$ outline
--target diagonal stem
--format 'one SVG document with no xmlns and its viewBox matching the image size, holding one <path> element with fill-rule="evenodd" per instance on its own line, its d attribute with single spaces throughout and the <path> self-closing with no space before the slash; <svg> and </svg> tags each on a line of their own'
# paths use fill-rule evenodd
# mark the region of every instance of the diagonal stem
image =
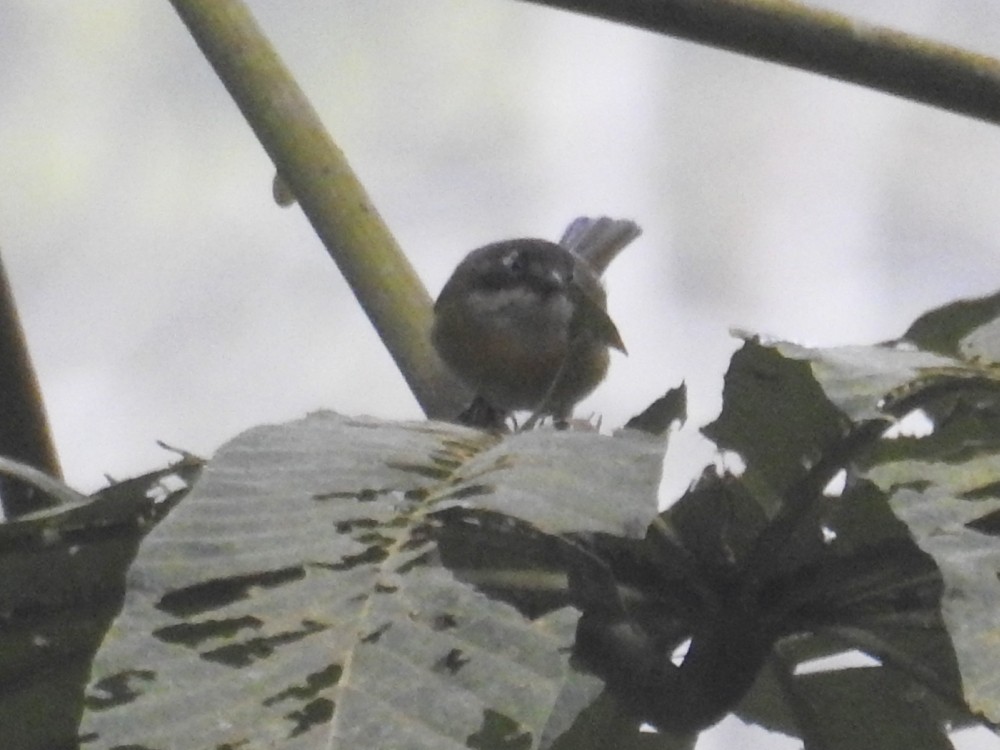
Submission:
<svg viewBox="0 0 1000 750">
<path fill-rule="evenodd" d="M 526 0 L 539 4 L 591 15 L 814 72 L 987 121 L 1000 124 L 1000 60 L 882 27 L 875 26 L 829 11 L 813 9 L 791 0 Z"/>
<path fill-rule="evenodd" d="M 457 397 L 463 392 L 432 350 L 429 334 L 432 314 L 430 297 L 388 230 L 344 156 L 325 131 L 314 110 L 240 0 L 170 0 L 296 197 L 323 243 L 345 277 L 401 371 L 425 413 L 431 417 L 450 417 L 460 410 Z"/>
<path fill-rule="evenodd" d="M 0 456 L 20 460 L 57 479 L 61 477 L 60 465 L 50 430 L 41 393 L 29 355 L 27 344 L 4 268 L 0 261 Z M 0 478 L 0 499 L 5 517 L 10 517 L 42 508 L 47 505 L 46 500 L 35 493 L 29 485 Z"/>
</svg>

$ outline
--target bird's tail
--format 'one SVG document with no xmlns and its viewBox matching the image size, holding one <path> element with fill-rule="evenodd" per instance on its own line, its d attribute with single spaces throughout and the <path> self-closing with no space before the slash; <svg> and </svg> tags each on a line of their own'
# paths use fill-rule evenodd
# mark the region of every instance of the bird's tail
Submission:
<svg viewBox="0 0 1000 750">
<path fill-rule="evenodd" d="M 584 259 L 598 274 L 602 274 L 616 256 L 633 240 L 641 234 L 641 229 L 634 221 L 600 217 L 596 218 L 580 217 L 571 222 L 565 231 L 559 244 Z"/>
</svg>

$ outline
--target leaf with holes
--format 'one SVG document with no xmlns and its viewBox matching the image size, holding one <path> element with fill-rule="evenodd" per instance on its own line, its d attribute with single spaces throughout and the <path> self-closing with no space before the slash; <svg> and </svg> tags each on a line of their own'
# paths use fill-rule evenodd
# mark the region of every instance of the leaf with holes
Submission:
<svg viewBox="0 0 1000 750">
<path fill-rule="evenodd" d="M 848 462 L 849 484 L 842 497 L 826 503 L 827 526 L 837 533 L 833 548 L 849 543 L 861 550 L 885 551 L 896 533 L 887 521 L 877 523 L 866 521 L 873 497 L 882 498 L 919 548 L 933 559 L 942 580 L 939 611 L 957 660 L 957 668 L 947 666 L 953 656 L 939 647 L 935 655 L 908 660 L 913 672 L 932 663 L 938 683 L 949 684 L 955 672 L 968 706 L 993 722 L 1000 721 L 1000 664 L 994 646 L 1000 594 L 1000 428 L 1000 372 L 997 368 L 997 295 L 979 300 L 957 302 L 921 317 L 902 341 L 887 345 L 812 349 L 780 341 L 767 344 L 768 356 L 805 365 L 824 397 L 853 423 L 876 426 L 868 445 Z M 924 631 L 892 628 L 866 633 L 873 651 L 917 654 Z M 922 415 L 921 432 L 911 433 L 901 427 L 878 439 L 884 425 Z M 747 437 L 756 430 L 744 426 L 740 434 Z M 751 449 L 748 464 L 753 466 L 755 455 Z M 864 505 L 856 505 L 859 496 L 865 495 Z M 921 577 L 911 570 L 912 581 Z"/>
<path fill-rule="evenodd" d="M 567 727 L 600 687 L 598 680 L 575 673 L 568 663 L 577 614 L 568 607 L 547 607 L 534 618 L 462 581 L 440 563 L 438 539 L 473 525 L 477 534 L 493 534 L 485 518 L 500 519 L 497 536 L 522 526 L 542 549 L 559 545 L 558 535 L 579 530 L 640 536 L 656 513 L 656 495 L 664 442 L 632 431 L 614 439 L 594 433 L 537 431 L 502 438 L 450 425 L 387 423 L 320 413 L 290 424 L 254 428 L 223 447 L 187 500 L 146 539 L 131 571 L 125 607 L 96 659 L 81 733 L 89 749 L 131 745 L 161 748 L 230 747 L 467 747 L 502 735 L 508 747 L 535 747 L 558 726 Z M 565 700 L 570 686 L 579 700 Z"/>
<path fill-rule="evenodd" d="M 0 724 L 3 728 L 1 746 L 14 749 L 72 747 L 83 705 L 89 666 L 105 632 L 122 605 L 126 571 L 143 534 L 185 494 L 200 472 L 200 462 L 191 456 L 166 469 L 124 481 L 85 497 L 65 487 L 63 504 L 0 522 L 0 685 Z M 32 485 L 38 492 L 45 492 L 45 486 Z"/>
</svg>

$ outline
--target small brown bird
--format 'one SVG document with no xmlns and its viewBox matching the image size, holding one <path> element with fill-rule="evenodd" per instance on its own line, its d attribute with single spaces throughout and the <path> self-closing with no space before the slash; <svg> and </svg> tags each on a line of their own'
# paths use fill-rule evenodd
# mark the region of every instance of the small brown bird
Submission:
<svg viewBox="0 0 1000 750">
<path fill-rule="evenodd" d="M 609 362 L 609 346 L 626 351 L 619 334 L 606 309 L 606 294 L 598 277 L 617 254 L 642 231 L 632 221 L 579 218 L 571 224 L 559 244 L 539 239 L 517 239 L 499 242 L 474 250 L 460 263 L 440 293 L 435 306 L 432 341 L 443 361 L 477 396 L 458 421 L 488 428 L 501 427 L 509 413 L 523 409 L 533 412 L 527 426 L 550 414 L 557 426 L 565 426 L 575 404 L 591 392 L 605 376 Z"/>
</svg>

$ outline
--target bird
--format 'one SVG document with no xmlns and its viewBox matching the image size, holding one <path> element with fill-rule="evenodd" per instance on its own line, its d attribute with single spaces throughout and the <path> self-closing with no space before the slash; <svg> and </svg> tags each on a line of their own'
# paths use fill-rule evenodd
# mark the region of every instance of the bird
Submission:
<svg viewBox="0 0 1000 750">
<path fill-rule="evenodd" d="M 435 303 L 431 335 L 432 344 L 445 365 L 476 395 L 472 402 L 455 420 L 461 423 L 501 431 L 512 412 L 525 411 L 532 413 L 523 428 L 533 427 L 540 419 L 550 415 L 556 427 L 565 428 L 576 404 L 596 388 L 608 372 L 610 347 L 626 352 L 621 336 L 607 312 L 606 293 L 599 277 L 618 253 L 642 232 L 636 223 L 628 220 L 581 217 L 571 223 L 558 243 L 536 238 L 520 238 L 496 242 L 473 250 L 462 260 L 443 287 Z"/>
</svg>

